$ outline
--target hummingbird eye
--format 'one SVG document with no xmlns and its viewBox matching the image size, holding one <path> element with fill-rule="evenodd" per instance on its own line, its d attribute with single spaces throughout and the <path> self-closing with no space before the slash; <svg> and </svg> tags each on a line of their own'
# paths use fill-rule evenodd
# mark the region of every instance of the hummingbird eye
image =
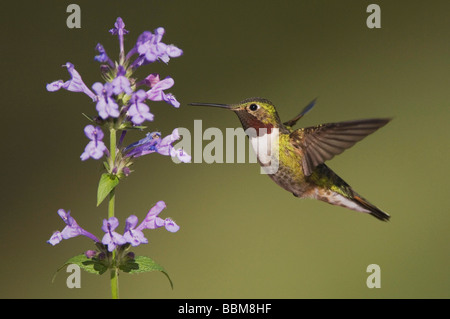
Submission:
<svg viewBox="0 0 450 319">
<path fill-rule="evenodd" d="M 255 111 L 260 107 L 256 104 L 251 104 L 249 107 L 249 108 L 251 111 Z"/>
</svg>

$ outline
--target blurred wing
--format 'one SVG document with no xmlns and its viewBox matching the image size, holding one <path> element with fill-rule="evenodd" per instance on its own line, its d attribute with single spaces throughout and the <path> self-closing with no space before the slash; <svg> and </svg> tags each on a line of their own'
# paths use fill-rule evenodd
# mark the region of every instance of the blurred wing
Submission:
<svg viewBox="0 0 450 319">
<path fill-rule="evenodd" d="M 363 120 L 324 124 L 314 127 L 303 128 L 296 130 L 290 134 L 291 141 L 294 146 L 301 149 L 303 154 L 302 159 L 303 172 L 307 177 L 311 174 L 315 167 L 341 153 L 345 150 L 349 148 L 362 139 L 388 123 L 391 119 L 369 119 Z"/>
<path fill-rule="evenodd" d="M 301 118 L 313 108 L 316 102 L 317 98 L 313 100 L 305 107 L 303 109 L 297 116 L 292 119 L 288 121 L 283 123 L 286 127 L 287 126 L 291 127 L 295 125 L 300 118 Z"/>
</svg>

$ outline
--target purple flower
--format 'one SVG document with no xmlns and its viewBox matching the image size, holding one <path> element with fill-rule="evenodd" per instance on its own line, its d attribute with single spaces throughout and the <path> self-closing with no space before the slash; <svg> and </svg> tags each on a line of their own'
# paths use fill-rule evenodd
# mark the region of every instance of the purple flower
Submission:
<svg viewBox="0 0 450 319">
<path fill-rule="evenodd" d="M 108 63 L 110 67 L 114 68 L 115 67 L 114 63 L 108 56 L 103 46 L 99 43 L 98 43 L 96 47 L 96 49 L 99 53 L 100 54 L 96 56 L 95 55 L 94 60 L 102 63 L 106 62 Z"/>
<path fill-rule="evenodd" d="M 125 29 L 125 23 L 124 23 L 122 18 L 120 17 L 118 17 L 114 25 L 114 28 L 110 29 L 109 32 L 114 35 L 118 35 L 119 37 L 129 33 L 129 31 Z"/>
<path fill-rule="evenodd" d="M 136 125 L 142 124 L 145 120 L 152 121 L 154 117 L 149 108 L 144 102 L 147 98 L 147 93 L 143 90 L 139 90 L 133 94 L 131 100 L 131 104 L 128 110 L 127 114 L 131 117 L 131 121 Z"/>
<path fill-rule="evenodd" d="M 181 149 L 175 149 L 172 145 L 172 143 L 180 138 L 178 131 L 178 129 L 174 129 L 171 135 L 169 135 L 161 139 L 161 135 L 159 132 L 147 133 L 145 138 L 142 139 L 137 142 L 130 145 L 123 150 L 127 157 L 138 157 L 152 153 L 156 152 L 162 155 L 176 157 L 181 161 L 186 163 L 191 161 L 191 157 L 187 154 Z"/>
<path fill-rule="evenodd" d="M 172 58 L 181 56 L 183 53 L 183 51 L 177 47 L 171 44 L 166 46 L 166 51 L 165 53 L 160 59 L 167 64 L 169 61 L 171 57 L 173 57 Z"/>
<path fill-rule="evenodd" d="M 126 58 L 129 59 L 133 55 L 137 53 L 140 56 L 130 65 L 133 69 L 146 64 L 154 62 L 159 59 L 160 60 L 167 64 L 171 57 L 178 57 L 182 55 L 183 51 L 177 47 L 173 45 L 168 45 L 162 42 L 161 41 L 163 36 L 165 32 L 164 28 L 160 27 L 154 31 L 154 34 L 148 31 L 143 32 L 138 38 L 135 47 L 128 53 Z"/>
<path fill-rule="evenodd" d="M 156 217 L 162 212 L 162 210 L 166 208 L 166 205 L 164 201 L 159 201 L 150 209 L 147 215 L 143 221 L 137 228 L 138 230 L 149 229 L 155 229 L 164 225 L 164 219 L 163 221 L 160 217 Z"/>
<path fill-rule="evenodd" d="M 73 217 L 70 216 L 70 210 L 66 213 L 64 209 L 59 209 L 58 212 L 59 215 L 67 225 L 62 232 L 56 231 L 47 242 L 54 246 L 59 243 L 64 239 L 67 239 L 79 236 L 79 235 L 83 235 L 95 241 L 95 242 L 99 242 L 98 238 L 96 237 L 79 226 Z"/>
<path fill-rule="evenodd" d="M 174 85 L 174 81 L 171 77 L 167 77 L 163 80 L 159 80 L 159 75 L 153 75 L 153 74 L 148 77 L 148 81 L 153 84 L 151 88 L 147 93 L 147 98 L 153 101 L 164 101 L 168 103 L 177 108 L 181 105 L 175 98 L 172 94 L 165 94 L 163 91 L 170 88 Z"/>
<path fill-rule="evenodd" d="M 154 62 L 159 59 L 167 64 L 171 57 L 178 57 L 182 55 L 183 51 L 175 46 L 166 44 L 161 42 L 163 36 L 165 32 L 164 28 L 160 27 L 154 31 L 154 34 L 148 31 L 143 32 L 138 38 L 135 48 L 140 57 L 145 57 L 145 63 L 149 63 Z"/>
<path fill-rule="evenodd" d="M 172 143 L 181 138 L 178 132 L 177 128 L 173 130 L 172 134 L 167 136 L 163 139 L 161 141 L 158 147 L 157 151 L 159 154 L 174 157 L 178 157 L 179 161 L 187 163 L 191 161 L 191 157 L 181 149 L 175 149 L 172 145 Z"/>
<path fill-rule="evenodd" d="M 132 215 L 127 218 L 123 238 L 134 247 L 139 245 L 148 243 L 148 241 L 144 236 L 143 232 L 141 230 L 135 229 L 138 222 L 138 218 L 134 215 Z"/>
<path fill-rule="evenodd" d="M 178 131 L 178 129 L 174 129 L 172 133 L 172 134 L 169 135 L 163 138 L 160 143 L 159 143 L 157 152 L 162 155 L 166 155 L 167 156 L 172 155 L 172 150 L 173 148 L 172 143 L 180 138 Z"/>
<path fill-rule="evenodd" d="M 161 133 L 157 132 L 153 132 L 151 133 L 147 133 L 144 138 L 136 142 L 129 145 L 125 148 L 123 152 L 128 157 L 137 157 L 148 154 L 156 152 L 158 144 L 161 138 Z"/>
<path fill-rule="evenodd" d="M 102 229 L 105 233 L 104 238 L 103 236 L 102 243 L 107 246 L 108 246 L 108 251 L 112 252 L 116 247 L 117 246 L 122 245 L 126 243 L 126 241 L 123 237 L 123 236 L 114 231 L 118 226 L 119 224 L 118 219 L 115 217 L 110 217 L 108 220 L 104 219 Z"/>
<path fill-rule="evenodd" d="M 143 222 L 136 228 L 137 230 L 150 229 L 155 229 L 160 227 L 165 226 L 166 230 L 171 231 L 169 232 L 174 232 L 178 231 L 180 227 L 171 219 L 167 218 L 164 220 L 158 216 L 165 207 L 166 209 L 166 205 L 164 201 L 159 201 L 151 208 Z"/>
<path fill-rule="evenodd" d="M 180 227 L 170 218 L 163 219 L 158 216 L 166 206 L 163 201 L 159 201 L 155 206 L 151 208 L 146 217 L 139 226 L 135 227 L 138 223 L 138 219 L 134 214 L 127 218 L 123 236 L 114 231 L 118 227 L 119 223 L 117 218 L 113 217 L 103 220 L 102 229 L 105 233 L 101 243 L 108 247 L 108 251 L 112 252 L 117 247 L 129 243 L 135 247 L 139 245 L 149 243 L 142 231 L 145 229 L 155 229 L 164 226 L 169 232 L 177 232 Z M 77 223 L 74 218 L 70 216 L 70 211 L 66 213 L 62 208 L 57 212 L 66 224 L 66 227 L 61 231 L 56 231 L 47 242 L 54 246 L 63 240 L 83 235 L 100 244 L 100 241 L 97 237 L 80 227 Z M 85 253 L 88 258 L 91 258 L 97 254 L 97 251 L 89 250 Z"/>
<path fill-rule="evenodd" d="M 97 94 L 97 103 L 96 108 L 101 118 L 104 119 L 108 118 L 109 116 L 117 118 L 120 114 L 118 105 L 112 97 L 113 91 L 113 85 L 110 83 L 105 83 L 104 86 L 101 82 L 96 82 L 92 87 Z"/>
<path fill-rule="evenodd" d="M 61 80 L 55 81 L 49 84 L 47 84 L 46 89 L 51 92 L 57 91 L 62 88 L 74 92 L 82 92 L 86 94 L 90 97 L 95 101 L 96 97 L 94 93 L 86 86 L 81 77 L 79 73 L 74 69 L 74 65 L 69 62 L 62 66 L 67 68 L 70 75 L 71 75 L 71 79 L 65 82 Z"/>
<path fill-rule="evenodd" d="M 163 54 L 163 48 L 159 44 L 161 39 L 164 32 L 164 28 L 158 32 L 159 29 L 155 29 L 155 35 L 148 31 L 143 32 L 138 38 L 136 43 L 136 47 L 137 51 L 140 56 L 144 56 L 148 62 L 153 62 L 157 60 L 159 56 Z"/>
<path fill-rule="evenodd" d="M 125 24 L 122 19 L 123 18 L 118 17 L 114 25 L 115 27 L 112 29 L 110 29 L 110 33 L 114 35 L 118 35 L 120 50 L 120 54 L 123 58 L 124 52 L 124 35 L 129 33 L 129 31 L 125 29 Z"/>
<path fill-rule="evenodd" d="M 108 152 L 107 148 L 102 140 L 104 135 L 100 127 L 95 127 L 92 125 L 87 125 L 84 130 L 85 134 L 91 141 L 88 143 L 80 157 L 82 161 L 88 160 L 86 159 L 91 158 L 98 160 L 103 156 L 105 152 Z"/>
<path fill-rule="evenodd" d="M 129 95 L 131 95 L 132 91 L 130 87 L 130 83 L 129 79 L 125 76 L 125 70 L 123 66 L 119 66 L 118 72 L 117 76 L 111 83 L 113 87 L 112 91 L 115 95 L 119 95 L 120 93 L 124 92 Z"/>
</svg>

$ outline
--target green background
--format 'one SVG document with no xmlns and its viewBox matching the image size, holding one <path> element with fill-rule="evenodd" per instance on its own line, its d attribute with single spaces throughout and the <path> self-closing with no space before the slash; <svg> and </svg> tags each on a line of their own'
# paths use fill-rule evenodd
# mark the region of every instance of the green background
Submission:
<svg viewBox="0 0 450 319">
<path fill-rule="evenodd" d="M 167 135 L 176 127 L 193 128 L 194 119 L 203 119 L 203 127 L 239 127 L 238 118 L 226 111 L 188 106 L 190 102 L 234 103 L 248 97 L 258 96 L 273 100 L 282 119 L 288 120 L 313 98 L 319 97 L 315 108 L 298 123 L 302 126 L 372 117 L 394 117 L 392 122 L 327 164 L 367 199 L 392 215 L 391 222 L 383 223 L 366 215 L 315 201 L 297 199 L 260 174 L 258 164 L 174 164 L 169 158 L 156 154 L 140 158 L 134 166 L 135 172 L 118 186 L 116 207 L 122 230 L 126 216 L 133 213 L 142 219 L 153 204 L 162 199 L 168 204 L 161 217 L 172 217 L 182 228 L 175 235 L 162 229 L 145 232 L 150 244 L 135 248 L 136 254 L 149 256 L 165 267 L 175 284 L 172 291 L 164 274 L 120 275 L 121 298 L 450 298 L 449 215 L 449 172 L 450 32 L 450 1 L 174 1 L 80 1 L 82 29 L 66 28 L 66 8 L 72 1 L 9 2 L 2 7 L 2 119 L 0 266 L 0 298 L 109 298 L 109 277 L 82 273 L 80 290 L 66 288 L 67 273 L 61 272 L 51 284 L 54 271 L 70 257 L 93 247 L 86 237 L 73 238 L 53 247 L 46 243 L 53 232 L 65 226 L 57 214 L 59 207 L 69 210 L 83 228 L 102 237 L 101 224 L 106 215 L 106 204 L 96 208 L 96 190 L 101 170 L 100 161 L 79 161 L 87 141 L 82 129 L 89 123 L 80 113 L 95 114 L 95 106 L 86 95 L 64 91 L 48 93 L 44 84 L 70 77 L 61 64 L 72 61 L 88 86 L 101 80 L 94 46 L 101 41 L 111 58 L 117 58 L 118 40 L 107 32 L 120 15 L 130 32 L 125 41 L 126 51 L 132 48 L 139 33 L 162 26 L 167 30 L 163 42 L 173 43 L 185 51 L 182 57 L 140 68 L 136 76 L 142 78 L 153 72 L 176 79 L 171 90 L 182 104 L 178 110 L 162 102 L 149 104 L 156 119 L 148 127 Z M 366 7 L 371 3 L 380 4 L 382 29 L 368 29 Z M 366 285 L 368 264 L 381 266 L 381 289 L 369 289 Z M 127 143 L 139 139 L 144 133 L 128 134 Z"/>
</svg>

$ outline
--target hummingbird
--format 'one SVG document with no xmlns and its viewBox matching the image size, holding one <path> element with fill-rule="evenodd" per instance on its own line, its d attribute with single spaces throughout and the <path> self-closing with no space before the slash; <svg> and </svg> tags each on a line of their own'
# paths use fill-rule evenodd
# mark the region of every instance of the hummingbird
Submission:
<svg viewBox="0 0 450 319">
<path fill-rule="evenodd" d="M 265 98 L 254 97 L 246 99 L 236 104 L 198 103 L 192 103 L 188 105 L 215 107 L 233 111 L 238 117 L 244 130 L 252 128 L 261 133 L 248 135 L 257 156 L 258 162 L 263 166 L 262 155 L 256 147 L 258 140 L 277 137 L 278 169 L 267 174 L 275 183 L 299 198 L 313 198 L 334 205 L 341 206 L 352 210 L 369 214 L 382 221 L 389 221 L 390 215 L 378 208 L 360 195 L 331 169 L 324 162 L 331 159 L 389 122 L 391 118 L 376 118 L 323 124 L 316 126 L 294 129 L 293 125 L 315 106 L 316 100 L 311 101 L 298 115 L 286 122 L 282 122 L 273 103 Z"/>
</svg>

